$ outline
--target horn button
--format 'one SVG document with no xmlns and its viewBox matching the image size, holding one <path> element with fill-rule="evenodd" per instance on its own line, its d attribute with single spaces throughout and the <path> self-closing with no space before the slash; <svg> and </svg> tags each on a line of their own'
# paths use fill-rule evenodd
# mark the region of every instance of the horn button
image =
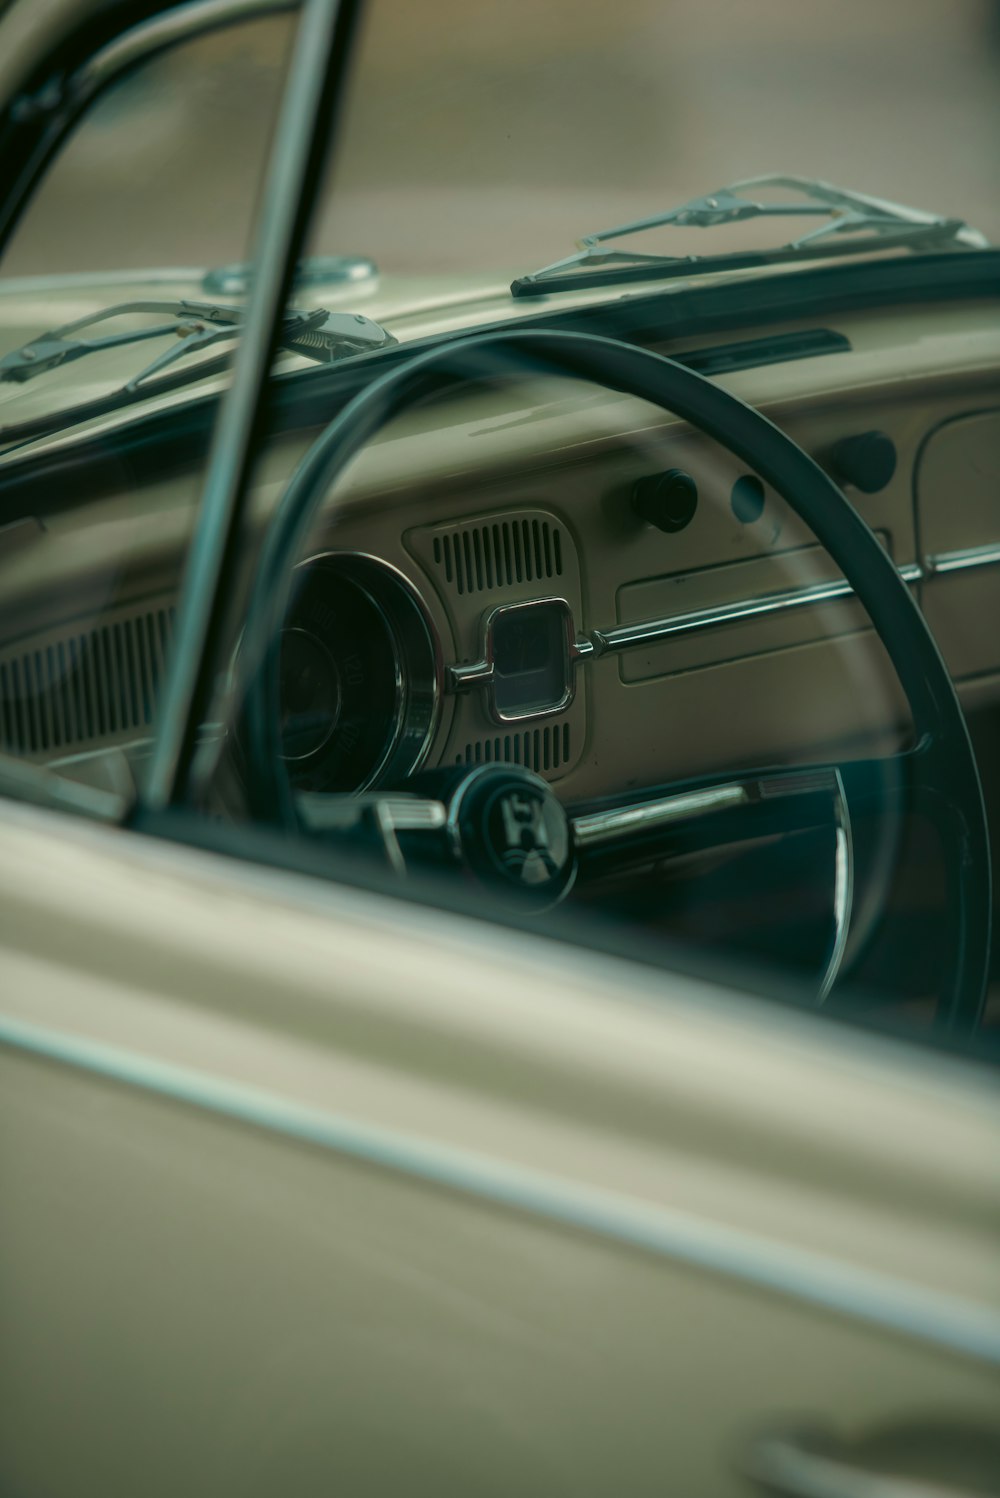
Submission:
<svg viewBox="0 0 1000 1498">
<path fill-rule="evenodd" d="M 481 766 L 463 774 L 447 802 L 447 822 L 453 853 L 483 883 L 503 888 L 518 903 L 541 909 L 558 902 L 571 887 L 576 871 L 570 825 L 564 807 L 544 780 L 524 768 L 504 765 Z"/>
</svg>

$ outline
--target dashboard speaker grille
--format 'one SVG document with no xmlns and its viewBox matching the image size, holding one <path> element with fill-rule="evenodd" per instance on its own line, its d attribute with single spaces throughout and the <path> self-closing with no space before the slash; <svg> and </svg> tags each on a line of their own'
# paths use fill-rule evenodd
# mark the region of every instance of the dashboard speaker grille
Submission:
<svg viewBox="0 0 1000 1498">
<path fill-rule="evenodd" d="M 441 532 L 433 536 L 433 558 L 445 582 L 462 595 L 512 586 L 516 583 L 561 577 L 563 573 L 563 537 L 559 526 L 540 517 L 504 519 Z"/>
<path fill-rule="evenodd" d="M 569 764 L 571 755 L 570 723 L 562 722 L 513 733 L 473 741 L 465 745 L 464 751 L 456 755 L 456 763 L 470 765 L 494 763 L 511 763 L 523 766 L 540 774 L 556 775 Z"/>
<path fill-rule="evenodd" d="M 118 618 L 97 628 L 50 639 L 34 648 L 0 660 L 0 745 L 9 752 L 25 755 L 51 753 L 112 738 L 150 726 L 173 625 L 174 608 L 166 607 Z"/>
</svg>

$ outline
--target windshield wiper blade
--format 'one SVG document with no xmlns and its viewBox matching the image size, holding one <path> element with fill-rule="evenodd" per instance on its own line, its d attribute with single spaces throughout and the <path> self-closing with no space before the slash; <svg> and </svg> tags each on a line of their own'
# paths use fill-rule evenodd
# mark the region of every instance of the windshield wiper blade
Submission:
<svg viewBox="0 0 1000 1498">
<path fill-rule="evenodd" d="M 240 336 L 244 312 L 238 307 L 188 301 L 159 302 L 144 301 L 119 304 L 38 336 L 0 360 L 0 380 L 22 381 L 104 349 L 176 334 L 179 340 L 121 386 L 102 395 L 0 428 L 0 443 L 4 448 L 52 434 L 81 422 L 108 414 L 136 401 L 212 377 L 226 370 L 232 351 L 199 361 L 188 368 L 163 374 L 165 368 L 194 350 Z M 279 341 L 281 348 L 324 364 L 394 345 L 399 341 L 380 325 L 357 313 L 333 313 L 320 308 L 306 312 L 289 311 L 284 320 Z M 134 313 L 165 313 L 173 320 L 147 328 L 91 339 L 73 337 L 80 329 L 116 316 Z M 161 376 L 149 391 L 145 384 L 155 373 Z"/>
<path fill-rule="evenodd" d="M 0 359 L 0 381 L 24 382 L 79 359 L 117 347 L 176 334 L 178 341 L 132 377 L 121 389 L 131 392 L 141 383 L 188 354 L 239 335 L 245 315 L 240 306 L 183 300 L 171 301 L 140 300 L 115 305 L 41 334 Z M 355 313 L 332 313 L 320 307 L 311 311 L 289 311 L 284 319 L 280 339 L 281 347 L 321 362 L 393 344 L 397 340 L 377 324 Z M 171 320 L 156 325 L 85 339 L 74 336 L 83 329 L 121 316 L 162 314 Z"/>
<path fill-rule="evenodd" d="M 691 275 L 707 270 L 735 269 L 790 260 L 901 247 L 987 248 L 988 240 L 964 222 L 838 187 L 826 182 L 786 175 L 765 175 L 738 182 L 686 202 L 663 213 L 582 237 L 576 253 L 511 283 L 513 296 L 540 295 L 573 287 L 580 288 L 654 276 Z M 822 217 L 825 221 L 798 238 L 774 248 L 705 256 L 671 256 L 603 248 L 606 242 L 664 227 L 709 228 L 756 218 Z M 780 188 L 797 194 L 793 199 L 771 201 L 747 194 L 757 188 Z"/>
</svg>

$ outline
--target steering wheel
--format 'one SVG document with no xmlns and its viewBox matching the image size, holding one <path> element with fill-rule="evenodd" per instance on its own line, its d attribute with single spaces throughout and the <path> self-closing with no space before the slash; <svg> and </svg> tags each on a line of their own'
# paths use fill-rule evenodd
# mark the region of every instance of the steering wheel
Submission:
<svg viewBox="0 0 1000 1498">
<path fill-rule="evenodd" d="M 264 542 L 248 609 L 242 656 L 250 663 L 245 712 L 251 810 L 261 818 L 294 828 L 299 819 L 281 750 L 278 699 L 278 637 L 291 592 L 294 569 L 317 507 L 350 459 L 393 418 L 427 395 L 497 372 L 497 360 L 527 361 L 539 373 L 579 378 L 649 402 L 678 416 L 728 449 L 779 493 L 829 553 L 865 610 L 893 665 L 916 728 L 913 748 L 869 762 L 709 778 L 656 791 L 656 806 L 682 814 L 765 805 L 770 799 L 832 789 L 841 808 L 876 781 L 922 795 L 934 809 L 945 852 L 955 948 L 937 1021 L 953 1031 L 970 1032 L 980 1021 L 988 974 L 991 920 L 991 865 L 985 809 L 976 760 L 957 694 L 939 650 L 905 582 L 875 535 L 827 474 L 781 430 L 754 409 L 709 380 L 664 356 L 610 338 L 575 332 L 517 329 L 462 338 L 433 348 L 377 377 L 345 406 L 318 437 L 293 476 Z M 529 812 L 529 820 L 550 822 L 543 841 L 560 852 L 559 891 L 568 885 L 568 853 L 598 841 L 609 814 L 590 811 L 561 828 L 559 804 L 545 783 L 525 770 L 496 766 L 522 788 L 514 794 L 546 805 Z M 478 806 L 479 820 L 494 814 L 498 786 L 491 787 L 493 813 L 470 782 L 480 773 L 474 770 L 466 775 L 447 813 L 452 834 L 462 825 L 459 803 Z M 618 829 L 654 824 L 648 792 L 619 809 Z M 846 857 L 840 860 L 840 895 L 849 901 L 849 837 Z M 846 928 L 836 938 L 842 955 Z M 586 646 L 600 653 L 600 640 Z"/>
</svg>

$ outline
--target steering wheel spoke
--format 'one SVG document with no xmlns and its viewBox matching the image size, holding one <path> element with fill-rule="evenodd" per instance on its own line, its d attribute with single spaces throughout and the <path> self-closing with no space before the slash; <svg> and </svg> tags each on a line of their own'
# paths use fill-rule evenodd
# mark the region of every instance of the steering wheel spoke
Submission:
<svg viewBox="0 0 1000 1498">
<path fill-rule="evenodd" d="M 755 771 L 731 778 L 717 778 L 664 788 L 633 798 L 570 812 L 570 823 L 582 877 L 607 871 L 616 864 L 638 861 L 652 852 L 684 854 L 780 834 L 790 834 L 828 827 L 833 829 L 833 859 L 831 939 L 817 984 L 817 1003 L 826 1001 L 841 971 L 847 952 L 854 892 L 854 855 L 850 808 L 839 766 L 820 765 Z"/>
</svg>

